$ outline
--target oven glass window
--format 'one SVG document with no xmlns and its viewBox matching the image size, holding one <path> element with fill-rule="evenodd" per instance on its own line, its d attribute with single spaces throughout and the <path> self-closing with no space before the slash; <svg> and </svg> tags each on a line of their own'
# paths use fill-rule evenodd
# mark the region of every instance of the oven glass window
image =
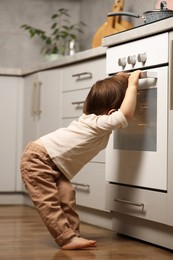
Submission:
<svg viewBox="0 0 173 260">
<path fill-rule="evenodd" d="M 133 119 L 129 123 L 128 127 L 114 131 L 114 149 L 126 150 L 149 151 L 156 151 L 157 147 L 157 88 L 149 88 L 147 89 L 139 90 L 138 93 L 136 110 Z"/>
</svg>

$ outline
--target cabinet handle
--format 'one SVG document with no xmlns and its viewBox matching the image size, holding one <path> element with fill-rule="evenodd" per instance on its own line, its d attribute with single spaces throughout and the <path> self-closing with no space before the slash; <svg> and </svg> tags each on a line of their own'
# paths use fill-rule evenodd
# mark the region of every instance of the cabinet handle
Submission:
<svg viewBox="0 0 173 260">
<path fill-rule="evenodd" d="M 144 203 L 138 203 L 126 200 L 120 199 L 116 198 L 118 199 L 114 199 L 114 201 L 122 204 L 130 205 L 144 208 Z"/>
<path fill-rule="evenodd" d="M 86 79 L 92 78 L 92 73 L 90 72 L 83 72 L 81 73 L 73 74 L 72 77 L 77 77 L 76 81 L 77 80 Z M 84 76 L 86 77 L 83 77 Z"/>
<path fill-rule="evenodd" d="M 83 105 L 85 101 L 78 101 L 70 103 L 73 105 L 77 105 L 78 106 Z"/>
<path fill-rule="evenodd" d="M 32 116 L 35 116 L 37 113 L 37 93 L 36 95 L 37 91 L 37 82 L 34 82 L 33 85 L 32 101 Z"/>
<path fill-rule="evenodd" d="M 41 107 L 41 92 L 42 82 L 39 81 L 37 84 L 37 89 L 38 89 L 37 93 L 38 91 L 37 96 L 37 115 L 39 116 L 41 113 L 42 112 Z"/>
<path fill-rule="evenodd" d="M 32 105 L 32 115 L 35 116 L 39 116 L 41 112 L 41 87 L 42 83 L 40 82 L 35 81 L 33 84 L 33 90 Z"/>
<path fill-rule="evenodd" d="M 89 184 L 85 184 L 76 182 L 71 182 L 72 184 L 73 185 L 77 187 L 75 188 L 79 187 L 83 187 L 87 189 L 88 191 L 90 186 Z"/>
</svg>

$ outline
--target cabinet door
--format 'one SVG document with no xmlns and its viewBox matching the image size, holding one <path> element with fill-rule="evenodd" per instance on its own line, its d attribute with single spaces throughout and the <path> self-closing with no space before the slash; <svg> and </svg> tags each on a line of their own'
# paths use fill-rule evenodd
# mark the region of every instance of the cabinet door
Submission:
<svg viewBox="0 0 173 260">
<path fill-rule="evenodd" d="M 87 96 L 90 89 L 84 89 L 82 90 L 77 90 L 69 92 L 64 92 L 62 95 L 62 118 L 75 118 L 81 116 L 83 112 L 83 108 L 84 102 Z"/>
<path fill-rule="evenodd" d="M 95 82 L 102 79 L 106 77 L 106 60 L 105 56 L 103 57 L 99 57 L 99 58 L 81 62 L 71 65 L 73 66 L 68 66 L 63 69 L 63 76 L 64 74 L 63 81 L 63 92 L 66 92 L 74 90 L 78 90 L 86 88 L 90 88 Z"/>
<path fill-rule="evenodd" d="M 47 133 L 53 131 L 60 126 L 60 112 L 61 104 L 60 95 L 62 78 L 61 77 L 61 70 L 52 70 L 36 73 L 25 78 L 24 103 L 24 146 L 29 142 L 34 140 Z"/>
<path fill-rule="evenodd" d="M 36 139 L 37 137 L 37 132 L 38 116 L 37 116 L 35 111 L 36 101 L 35 93 L 37 85 L 36 85 L 38 81 L 38 77 L 37 74 L 33 74 L 26 77 L 24 83 L 24 108 L 23 127 L 23 146 L 25 146 L 28 142 Z"/>
<path fill-rule="evenodd" d="M 0 153 L 1 163 L 0 186 L 0 191 L 2 192 L 15 191 L 16 187 L 16 182 L 17 156 L 16 150 L 17 144 L 17 138 L 18 130 L 17 132 L 18 116 L 18 97 L 19 99 L 18 90 L 18 82 L 19 78 L 15 77 L 11 77 L 1 76 L 0 79 L 0 118 L 1 122 L 0 131 Z"/>
<path fill-rule="evenodd" d="M 105 211 L 105 164 L 98 163 L 94 163 L 90 162 L 82 168 L 80 172 L 72 179 L 72 184 L 73 184 L 76 191 L 76 201 L 77 205 Z"/>
<path fill-rule="evenodd" d="M 62 104 L 61 125 L 65 127 L 73 120 L 77 119 L 83 112 L 83 104 L 90 89 L 95 82 L 106 77 L 105 68 L 105 56 L 100 58 L 94 59 L 88 61 L 80 62 L 76 64 L 65 67 L 63 71 L 63 77 L 62 100 Z M 77 205 L 100 210 L 105 211 L 105 151 L 102 151 L 87 164 L 81 170 L 72 180 L 72 182 L 76 191 L 76 195 Z"/>
<path fill-rule="evenodd" d="M 38 76 L 41 88 L 40 91 L 41 98 L 40 101 L 40 114 L 39 118 L 38 137 L 53 131 L 60 127 L 61 109 L 61 99 L 62 77 L 62 70 L 60 69 L 55 69 L 57 70 L 52 70 L 38 73 Z"/>
</svg>

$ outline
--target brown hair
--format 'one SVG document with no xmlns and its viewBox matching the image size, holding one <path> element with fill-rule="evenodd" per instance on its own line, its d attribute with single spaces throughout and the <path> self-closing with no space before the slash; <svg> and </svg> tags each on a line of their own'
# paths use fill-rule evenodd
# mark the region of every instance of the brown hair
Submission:
<svg viewBox="0 0 173 260">
<path fill-rule="evenodd" d="M 93 113 L 97 115 L 101 115 L 106 114 L 112 109 L 118 110 L 119 109 L 124 98 L 125 94 L 128 84 L 128 74 L 124 73 L 120 73 L 116 75 L 115 76 L 98 81 L 94 84 L 89 92 L 84 104 L 83 111 L 86 114 L 91 114 Z"/>
</svg>

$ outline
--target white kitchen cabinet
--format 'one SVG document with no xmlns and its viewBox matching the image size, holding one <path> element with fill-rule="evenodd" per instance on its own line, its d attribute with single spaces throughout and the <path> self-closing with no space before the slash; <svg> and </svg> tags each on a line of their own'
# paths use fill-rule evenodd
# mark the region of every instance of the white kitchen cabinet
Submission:
<svg viewBox="0 0 173 260">
<path fill-rule="evenodd" d="M 106 64 L 105 61 L 105 56 L 67 66 L 63 70 L 63 77 L 62 100 L 62 107 L 61 122 L 61 126 L 65 127 L 70 124 L 71 120 L 76 120 L 83 112 L 83 105 L 87 95 L 90 89 L 95 82 L 102 79 L 106 78 L 105 69 Z M 76 199 L 77 205 L 100 210 L 105 211 L 105 151 L 103 150 L 86 165 L 82 168 L 79 172 L 72 180 L 72 182 L 76 191 Z"/>
<path fill-rule="evenodd" d="M 38 138 L 43 135 L 55 130 L 60 127 L 61 104 L 61 100 L 60 93 L 61 95 L 62 77 L 62 70 L 60 69 L 45 71 L 33 74 L 25 77 L 24 96 L 24 125 L 23 142 L 24 146 L 29 142 L 34 140 Z"/>
<path fill-rule="evenodd" d="M 83 112 L 83 105 L 86 97 L 90 89 L 83 89 L 81 90 L 77 90 L 69 92 L 67 92 L 63 93 L 62 98 L 62 117 L 63 119 L 70 118 L 76 118 L 80 116 Z"/>
<path fill-rule="evenodd" d="M 76 200 L 78 205 L 94 209 L 105 211 L 105 164 L 103 163 L 97 163 L 89 162 L 89 163 L 85 165 L 75 177 L 71 181 L 76 191 Z"/>
<path fill-rule="evenodd" d="M 90 60 L 86 61 L 82 61 L 78 63 L 76 63 L 70 66 L 64 67 L 63 70 L 64 77 L 63 78 L 63 92 L 71 91 L 74 90 L 78 90 L 86 88 L 91 88 L 92 85 L 97 81 L 106 77 L 106 65 L 105 56 L 103 56 Z"/>
<path fill-rule="evenodd" d="M 19 189 L 18 169 L 18 165 L 21 148 L 21 143 L 20 139 L 22 134 L 22 130 L 21 126 L 22 120 L 22 95 L 23 79 L 19 77 L 9 76 L 0 76 L 0 118 L 1 122 L 0 133 L 0 153 L 1 163 L 0 186 L 0 192 L 13 192 Z"/>
</svg>

